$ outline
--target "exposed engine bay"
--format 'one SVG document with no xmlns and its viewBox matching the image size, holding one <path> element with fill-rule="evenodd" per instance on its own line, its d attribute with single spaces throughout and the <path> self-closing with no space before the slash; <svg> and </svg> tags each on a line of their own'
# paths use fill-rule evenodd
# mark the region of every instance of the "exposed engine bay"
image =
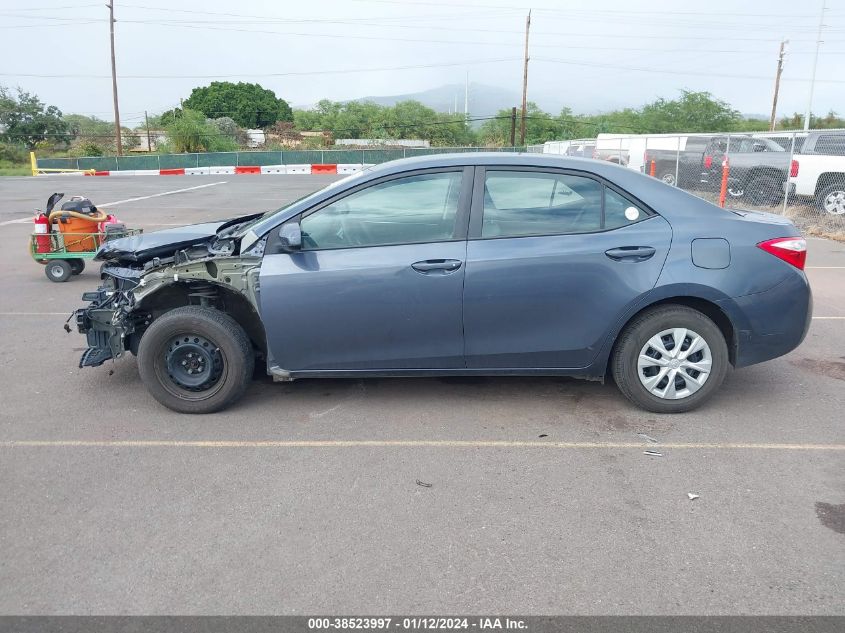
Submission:
<svg viewBox="0 0 845 633">
<path fill-rule="evenodd" d="M 176 307 L 193 305 L 216 308 L 231 315 L 244 325 L 258 356 L 264 355 L 267 346 L 259 314 L 259 273 L 265 240 L 253 241 L 245 252 L 240 252 L 242 239 L 232 236 L 240 227 L 259 216 L 248 216 L 229 221 L 201 224 L 115 240 L 104 244 L 95 259 L 104 262 L 101 269 L 102 283 L 96 291 L 87 292 L 81 297 L 90 304 L 73 312 L 78 331 L 86 335 L 88 345 L 79 362 L 79 367 L 94 367 L 121 356 L 127 351 L 137 354 L 139 342 L 146 328 L 162 314 Z"/>
</svg>

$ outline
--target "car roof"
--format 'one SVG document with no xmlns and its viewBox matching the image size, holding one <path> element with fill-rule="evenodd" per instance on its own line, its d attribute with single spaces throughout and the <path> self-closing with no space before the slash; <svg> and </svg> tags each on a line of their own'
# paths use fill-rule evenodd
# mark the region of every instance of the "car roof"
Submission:
<svg viewBox="0 0 845 633">
<path fill-rule="evenodd" d="M 506 166 L 529 167 L 549 167 L 591 172 L 608 177 L 618 176 L 620 172 L 631 172 L 612 163 L 555 154 L 503 152 L 463 152 L 461 153 L 435 154 L 395 160 L 372 167 L 367 173 L 373 178 L 408 171 L 441 167 L 468 166 Z"/>
</svg>

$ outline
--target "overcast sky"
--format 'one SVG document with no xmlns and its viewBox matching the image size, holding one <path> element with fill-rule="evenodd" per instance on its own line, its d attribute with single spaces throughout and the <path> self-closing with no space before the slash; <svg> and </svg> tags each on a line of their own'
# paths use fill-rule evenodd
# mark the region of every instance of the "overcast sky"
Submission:
<svg viewBox="0 0 845 633">
<path fill-rule="evenodd" d="M 259 82 L 293 105 L 311 104 L 322 98 L 345 100 L 364 96 L 407 93 L 463 81 L 468 71 L 471 82 L 521 91 L 524 26 L 527 8 L 514 0 L 298 0 L 294 2 L 259 0 L 115 0 L 118 82 L 123 123 L 133 127 L 142 121 L 144 109 L 152 114 L 173 107 L 195 87 L 216 79 Z M 780 38 L 790 39 L 778 109 L 780 115 L 805 110 L 822 0 L 711 0 L 707 2 L 604 0 L 532 0 L 529 97 L 548 107 L 569 104 L 577 111 L 601 111 L 676 95 L 679 88 L 710 91 L 744 113 L 769 113 Z M 66 113 L 85 113 L 112 120 L 107 10 L 101 2 L 78 0 L 0 0 L 0 84 L 23 87 Z M 814 113 L 845 112 L 845 0 L 828 0 L 813 106 Z"/>
</svg>

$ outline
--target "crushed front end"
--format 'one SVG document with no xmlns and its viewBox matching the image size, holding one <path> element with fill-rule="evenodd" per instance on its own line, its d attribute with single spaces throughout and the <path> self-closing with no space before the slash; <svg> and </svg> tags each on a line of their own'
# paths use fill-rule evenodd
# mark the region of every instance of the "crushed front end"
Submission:
<svg viewBox="0 0 845 633">
<path fill-rule="evenodd" d="M 259 270 L 266 238 L 252 241 L 244 252 L 240 252 L 241 241 L 230 234 L 254 215 L 233 221 L 189 226 L 116 240 L 101 248 L 95 259 L 104 262 L 101 269 L 101 285 L 94 291 L 84 293 L 82 298 L 89 303 L 72 314 L 79 332 L 86 336 L 88 345 L 79 362 L 79 367 L 94 367 L 122 356 L 127 350 L 137 355 L 141 337 L 149 325 L 165 312 L 181 306 L 198 305 L 217 309 L 228 314 L 241 324 L 253 340 L 258 354 L 263 355 L 265 337 L 258 312 Z"/>
<path fill-rule="evenodd" d="M 138 330 L 149 324 L 151 316 L 143 311 L 135 311 L 136 299 L 133 290 L 139 285 L 142 271 L 130 268 L 112 267 L 104 267 L 102 285 L 95 291 L 83 293 L 82 300 L 90 302 L 88 306 L 76 310 L 74 315 L 78 331 L 86 335 L 88 347 L 84 352 L 79 362 L 79 368 L 100 366 L 107 360 L 119 358 L 123 353 L 131 348 L 132 335 Z"/>
</svg>

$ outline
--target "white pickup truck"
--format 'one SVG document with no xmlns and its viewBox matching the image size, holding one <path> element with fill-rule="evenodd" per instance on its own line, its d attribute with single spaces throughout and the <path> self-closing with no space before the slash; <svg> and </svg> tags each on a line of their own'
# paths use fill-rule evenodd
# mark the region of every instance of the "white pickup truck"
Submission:
<svg viewBox="0 0 845 633">
<path fill-rule="evenodd" d="M 795 153 L 791 168 L 789 182 L 795 185 L 794 195 L 812 197 L 819 210 L 834 215 L 845 215 L 845 131 L 808 131 L 799 150 Z"/>
</svg>

